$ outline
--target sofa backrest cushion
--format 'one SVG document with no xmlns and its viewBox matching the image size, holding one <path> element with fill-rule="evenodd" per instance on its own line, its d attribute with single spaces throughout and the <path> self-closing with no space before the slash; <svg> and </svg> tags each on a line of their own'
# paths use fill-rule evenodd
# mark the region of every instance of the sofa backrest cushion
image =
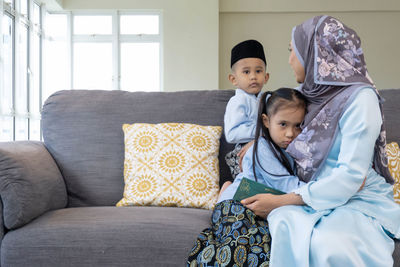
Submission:
<svg viewBox="0 0 400 267">
<path fill-rule="evenodd" d="M 230 98 L 234 94 L 233 90 L 186 91 L 174 92 L 135 92 L 91 90 L 66 90 L 57 92 L 48 98 L 43 107 L 42 120 L 43 137 L 46 146 L 58 164 L 66 183 L 70 207 L 81 206 L 101 206 L 114 205 L 122 198 L 124 185 L 123 175 L 124 151 L 124 138 L 122 128 L 123 123 L 144 123 L 181 122 L 204 125 L 223 126 L 223 119 L 226 105 Z M 224 159 L 225 154 L 233 149 L 233 145 L 227 144 L 223 134 L 221 141 L 219 156 L 220 174 L 220 184 L 231 177 L 229 170 Z"/>
<path fill-rule="evenodd" d="M 380 95 L 382 96 L 384 100 L 383 105 L 385 122 L 387 138 L 388 143 L 391 142 L 396 142 L 400 145 L 400 89 L 385 89 L 383 90 L 379 90 Z"/>
</svg>

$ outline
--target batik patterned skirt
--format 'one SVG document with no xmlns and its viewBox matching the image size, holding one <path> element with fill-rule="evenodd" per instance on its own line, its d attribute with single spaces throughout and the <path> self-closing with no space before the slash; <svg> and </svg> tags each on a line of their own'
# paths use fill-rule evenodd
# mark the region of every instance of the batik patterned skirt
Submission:
<svg viewBox="0 0 400 267">
<path fill-rule="evenodd" d="M 269 261 L 271 240 L 267 221 L 257 216 L 249 209 L 245 207 L 239 202 L 232 200 L 226 200 L 217 204 L 214 209 L 211 219 L 211 227 L 204 230 L 200 233 L 189 255 L 187 263 L 187 267 L 200 266 L 269 266 Z"/>
</svg>

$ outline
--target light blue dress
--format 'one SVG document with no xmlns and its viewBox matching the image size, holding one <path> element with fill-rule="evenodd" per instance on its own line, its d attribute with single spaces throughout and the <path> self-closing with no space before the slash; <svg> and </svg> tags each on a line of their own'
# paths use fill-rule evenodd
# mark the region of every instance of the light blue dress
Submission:
<svg viewBox="0 0 400 267">
<path fill-rule="evenodd" d="M 373 90 L 369 88 L 361 90 L 342 116 L 339 122 L 339 131 L 324 166 L 316 179 L 293 191 L 301 196 L 307 206 L 285 206 L 275 209 L 269 214 L 268 219 L 272 241 L 270 266 L 305 266 L 393 266 L 392 254 L 394 249 L 394 242 L 390 236 L 400 238 L 400 206 L 393 201 L 393 187 L 385 182 L 384 178 L 376 173 L 372 167 L 373 151 L 376 139 L 379 135 L 382 122 L 377 97 Z M 366 181 L 362 190 L 358 191 L 365 177 Z"/>
<path fill-rule="evenodd" d="M 299 186 L 306 184 L 299 180 L 296 176 L 292 176 L 275 156 L 268 143 L 264 138 L 260 138 L 258 142 L 258 155 L 259 163 L 256 161 L 255 169 L 258 182 L 284 192 L 290 192 L 295 189 L 299 188 Z M 253 162 L 252 158 L 253 150 L 253 146 L 248 149 L 243 159 L 242 166 L 243 171 L 239 174 L 238 174 L 233 183 L 226 188 L 221 194 L 218 200 L 218 202 L 229 199 L 232 199 L 243 177 L 253 180 L 255 180 L 253 170 Z M 293 159 L 285 152 L 283 151 L 288 158 L 292 167 L 293 167 L 294 163 Z"/>
<path fill-rule="evenodd" d="M 260 92 L 257 97 L 253 94 L 249 94 L 241 89 L 235 89 L 235 96 L 231 97 L 226 107 L 224 118 L 224 127 L 225 137 L 228 143 L 246 143 L 252 141 L 255 136 L 259 97 L 261 96 Z"/>
</svg>

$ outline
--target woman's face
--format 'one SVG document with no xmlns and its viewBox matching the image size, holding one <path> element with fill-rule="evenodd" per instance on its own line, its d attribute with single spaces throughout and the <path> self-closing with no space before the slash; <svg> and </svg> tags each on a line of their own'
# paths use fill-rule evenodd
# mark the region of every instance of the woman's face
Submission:
<svg viewBox="0 0 400 267">
<path fill-rule="evenodd" d="M 294 50 L 293 48 L 292 50 L 292 43 L 291 41 L 289 48 L 290 54 L 289 59 L 289 63 L 291 66 L 294 72 L 296 79 L 297 82 L 299 83 L 303 83 L 305 80 L 305 72 L 304 68 L 301 64 Z"/>
</svg>

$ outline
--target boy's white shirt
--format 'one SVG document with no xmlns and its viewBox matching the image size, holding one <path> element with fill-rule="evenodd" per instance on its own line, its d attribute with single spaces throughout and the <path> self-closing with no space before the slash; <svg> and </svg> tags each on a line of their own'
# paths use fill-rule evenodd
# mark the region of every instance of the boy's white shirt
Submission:
<svg viewBox="0 0 400 267">
<path fill-rule="evenodd" d="M 226 107 L 224 118 L 224 127 L 225 137 L 228 143 L 245 143 L 249 142 L 253 140 L 255 136 L 256 125 L 259 99 L 262 94 L 261 91 L 256 97 L 254 94 L 250 94 L 239 88 L 235 90 L 235 96 L 231 97 Z"/>
</svg>

